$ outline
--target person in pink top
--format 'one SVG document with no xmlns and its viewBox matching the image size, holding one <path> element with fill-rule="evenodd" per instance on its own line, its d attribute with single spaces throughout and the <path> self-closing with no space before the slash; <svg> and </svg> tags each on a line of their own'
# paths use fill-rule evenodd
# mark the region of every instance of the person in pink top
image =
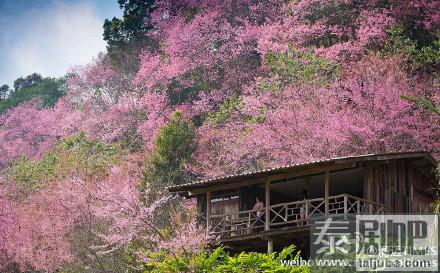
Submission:
<svg viewBox="0 0 440 273">
<path fill-rule="evenodd" d="M 265 224 L 264 223 L 265 220 L 263 216 L 264 216 L 264 204 L 257 195 L 256 200 L 256 202 L 253 207 L 253 210 L 256 211 L 257 220 L 256 225 L 256 226 L 260 226 Z"/>
</svg>

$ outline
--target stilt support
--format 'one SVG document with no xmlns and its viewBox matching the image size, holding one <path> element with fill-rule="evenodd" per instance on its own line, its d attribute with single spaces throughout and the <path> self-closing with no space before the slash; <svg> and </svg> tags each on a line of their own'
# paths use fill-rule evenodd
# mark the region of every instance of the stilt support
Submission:
<svg viewBox="0 0 440 273">
<path fill-rule="evenodd" d="M 268 240 L 267 243 L 268 243 L 267 246 L 267 253 L 269 254 L 273 253 L 273 240 Z"/>
</svg>

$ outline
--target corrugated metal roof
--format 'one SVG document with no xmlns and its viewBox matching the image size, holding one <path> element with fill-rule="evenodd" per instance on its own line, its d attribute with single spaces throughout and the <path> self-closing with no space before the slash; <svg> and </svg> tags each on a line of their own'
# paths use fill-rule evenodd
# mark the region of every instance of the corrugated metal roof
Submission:
<svg viewBox="0 0 440 273">
<path fill-rule="evenodd" d="M 192 188 L 199 187 L 225 181 L 229 181 L 235 179 L 241 179 L 247 177 L 257 176 L 263 174 L 271 174 L 275 172 L 280 172 L 286 170 L 311 166 L 330 163 L 337 163 L 341 161 L 355 162 L 360 161 L 383 160 L 395 158 L 405 158 L 424 157 L 435 166 L 437 164 L 435 160 L 428 152 L 422 151 L 414 151 L 412 152 L 402 152 L 378 154 L 368 154 L 353 156 L 337 157 L 328 159 L 316 160 L 306 162 L 290 164 L 264 169 L 228 175 L 215 177 L 211 178 L 183 184 L 168 187 L 167 189 L 172 192 L 185 191 L 189 190 Z"/>
</svg>

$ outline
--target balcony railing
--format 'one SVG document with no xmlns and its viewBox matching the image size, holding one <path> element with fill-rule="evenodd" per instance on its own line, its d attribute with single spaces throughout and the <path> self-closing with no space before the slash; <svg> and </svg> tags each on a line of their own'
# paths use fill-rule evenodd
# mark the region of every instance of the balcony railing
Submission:
<svg viewBox="0 0 440 273">
<path fill-rule="evenodd" d="M 273 205 L 269 207 L 270 215 L 269 230 L 275 229 L 281 227 L 301 227 L 309 225 L 309 217 L 326 216 L 326 205 L 325 198 L 317 198 Z M 242 211 L 233 214 L 213 215 L 209 217 L 209 234 L 219 236 L 223 238 L 227 237 L 248 235 L 265 230 L 265 208 L 257 210 L 252 210 Z M 376 214 L 384 213 L 385 207 L 381 204 L 369 201 L 353 196 L 346 194 L 328 197 L 328 215 L 334 215 L 363 214 L 367 213 Z"/>
</svg>

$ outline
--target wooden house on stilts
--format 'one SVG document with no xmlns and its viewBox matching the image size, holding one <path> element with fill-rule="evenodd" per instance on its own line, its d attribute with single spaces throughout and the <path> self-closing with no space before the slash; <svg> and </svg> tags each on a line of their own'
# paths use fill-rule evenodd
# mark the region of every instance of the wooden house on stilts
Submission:
<svg viewBox="0 0 440 273">
<path fill-rule="evenodd" d="M 236 251 L 249 250 L 262 250 L 267 248 L 267 252 L 293 244 L 307 253 L 309 242 L 309 219 L 314 216 L 326 216 L 335 214 L 428 213 L 432 211 L 431 204 L 437 197 L 438 180 L 435 175 L 437 163 L 428 152 L 403 152 L 401 153 L 376 154 L 342 157 L 289 165 L 235 175 L 225 176 L 169 187 L 169 191 L 197 199 L 198 214 L 200 221 L 207 227 L 207 232 L 218 237 L 220 243 Z M 265 204 L 257 209 L 253 208 L 257 197 Z"/>
</svg>

